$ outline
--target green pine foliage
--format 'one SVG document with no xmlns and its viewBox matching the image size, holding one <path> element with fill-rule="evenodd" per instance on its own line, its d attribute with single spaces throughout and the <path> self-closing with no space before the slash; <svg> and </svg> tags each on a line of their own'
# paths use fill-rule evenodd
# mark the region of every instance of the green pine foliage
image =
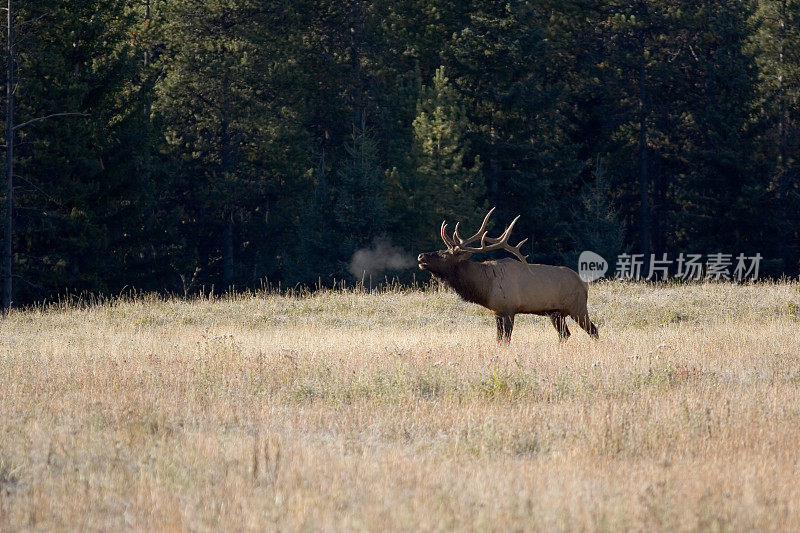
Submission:
<svg viewBox="0 0 800 533">
<path fill-rule="evenodd" d="M 798 275 L 800 262 L 800 3 L 796 0 L 673 1 L 653 0 L 502 2 L 494 1 L 408 0 L 386 3 L 322 0 L 84 1 L 14 1 L 16 124 L 33 121 L 17 131 L 14 248 L 14 302 L 51 300 L 68 291 L 112 294 L 130 288 L 181 293 L 257 287 L 265 283 L 330 285 L 334 279 L 354 281 L 346 269 L 354 253 L 383 239 L 410 255 L 440 247 L 438 229 L 443 219 L 472 228 L 490 206 L 498 206 L 493 232 L 520 213 L 516 239 L 530 238 L 531 261 L 560 263 L 586 248 L 612 257 L 617 253 L 762 253 L 766 275 Z"/>
<path fill-rule="evenodd" d="M 386 212 L 384 200 L 385 193 L 382 178 L 384 174 L 379 162 L 377 146 L 371 131 L 362 123 L 361 127 L 354 127 L 350 142 L 345 146 L 347 155 L 337 172 L 333 215 L 341 233 L 335 240 L 340 248 L 343 260 L 347 261 L 358 248 L 365 246 L 376 238 L 383 235 L 385 231 Z"/>
<path fill-rule="evenodd" d="M 295 113 L 286 108 L 282 93 L 292 91 L 294 74 L 274 33 L 269 33 L 270 17 L 285 15 L 280 6 L 265 11 L 259 2 L 247 0 L 226 0 L 213 2 L 201 1 L 166 4 L 160 14 L 163 23 L 164 47 L 158 60 L 164 74 L 156 86 L 155 115 L 164 125 L 164 156 L 180 163 L 172 178 L 170 203 L 178 208 L 181 239 L 189 249 L 186 255 L 178 254 L 172 259 L 177 275 L 200 270 L 204 285 L 217 284 L 223 288 L 257 282 L 281 261 L 280 254 L 273 254 L 276 247 L 287 246 L 283 217 L 291 217 L 290 206 L 303 182 L 302 166 L 295 161 L 296 149 L 291 143 L 302 142 L 305 135 L 297 129 Z"/>
<path fill-rule="evenodd" d="M 754 231 L 749 232 L 762 243 L 767 243 L 778 252 L 772 261 L 789 271 L 796 271 L 800 265 L 800 129 L 800 3 L 796 0 L 762 0 L 753 18 L 757 29 L 751 36 L 751 43 L 758 67 L 759 79 L 756 88 L 759 111 L 757 124 L 760 132 L 758 149 L 754 150 L 751 157 L 758 166 L 758 174 L 763 178 L 748 185 L 747 203 L 760 212 L 773 211 L 777 216 L 769 218 Z"/>
<path fill-rule="evenodd" d="M 562 236 L 554 222 L 559 216 L 559 198 L 564 190 L 564 183 L 575 178 L 580 166 L 575 159 L 576 147 L 567 134 L 564 113 L 569 92 L 563 81 L 550 78 L 548 59 L 552 51 L 544 29 L 545 15 L 527 4 L 498 2 L 476 2 L 465 27 L 454 35 L 444 50 L 445 66 L 466 107 L 470 126 L 468 138 L 471 144 L 471 158 L 480 158 L 486 183 L 488 203 L 498 206 L 498 218 L 509 221 L 516 214 L 523 215 L 517 229 L 519 238 L 529 237 L 533 260 L 550 258 Z"/>
<path fill-rule="evenodd" d="M 465 160 L 470 145 L 467 136 L 469 124 L 459 95 L 446 75 L 444 66 L 435 71 L 431 86 L 422 87 L 417 106 L 417 114 L 412 124 L 414 132 L 414 152 L 416 163 L 413 185 L 409 193 L 411 211 L 417 213 L 415 233 L 432 235 L 425 244 L 432 246 L 438 245 L 439 239 L 436 229 L 441 220 L 460 221 L 467 225 L 479 223 L 484 213 L 483 199 L 486 191 L 479 156 L 469 166 Z"/>
<path fill-rule="evenodd" d="M 592 172 L 593 181 L 585 185 L 573 210 L 569 233 L 573 239 L 574 249 L 569 253 L 565 254 L 565 263 L 571 266 L 577 265 L 579 253 L 586 250 L 597 253 L 605 258 L 612 267 L 618 255 L 625 251 L 625 243 L 626 231 L 617 211 L 611 201 L 613 194 L 607 174 L 602 163 L 598 162 Z"/>
<path fill-rule="evenodd" d="M 68 291 L 116 292 L 128 284 L 145 286 L 148 279 L 135 269 L 146 238 L 142 233 L 145 199 L 150 192 L 148 184 L 138 179 L 150 148 L 145 110 L 149 87 L 142 80 L 137 48 L 128 40 L 129 29 L 135 25 L 133 14 L 118 2 L 42 2 L 17 4 L 17 43 L 16 124 L 34 121 L 18 130 L 16 158 L 15 302 L 44 299 Z M 57 113 L 72 113 L 43 120 L 36 120 Z"/>
</svg>

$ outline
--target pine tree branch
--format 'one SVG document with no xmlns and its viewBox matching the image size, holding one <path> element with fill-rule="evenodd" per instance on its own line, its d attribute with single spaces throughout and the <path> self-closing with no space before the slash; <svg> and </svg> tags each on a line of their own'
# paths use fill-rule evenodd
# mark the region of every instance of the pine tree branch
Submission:
<svg viewBox="0 0 800 533">
<path fill-rule="evenodd" d="M 74 112 L 63 112 L 61 113 L 56 113 L 32 119 L 14 126 L 13 129 L 15 131 L 36 122 L 55 117 L 64 116 L 81 116 L 85 117 L 90 116 L 86 113 Z"/>
</svg>

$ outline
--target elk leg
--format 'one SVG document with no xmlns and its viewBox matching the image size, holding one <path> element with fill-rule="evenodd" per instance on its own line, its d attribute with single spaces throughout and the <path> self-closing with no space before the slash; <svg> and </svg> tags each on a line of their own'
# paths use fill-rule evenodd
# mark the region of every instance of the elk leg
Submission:
<svg viewBox="0 0 800 533">
<path fill-rule="evenodd" d="M 514 315 L 496 316 L 497 330 L 497 341 L 500 343 L 510 343 L 510 340 L 513 328 L 514 320 Z"/>
<path fill-rule="evenodd" d="M 580 326 L 582 328 L 595 340 L 599 338 L 599 335 L 596 326 L 592 323 L 590 319 L 587 311 L 585 311 L 576 315 L 570 315 Z"/>
<path fill-rule="evenodd" d="M 563 342 L 567 340 L 570 335 L 570 332 L 567 326 L 566 320 L 564 316 L 559 312 L 552 312 L 547 314 L 548 315 L 553 325 L 557 331 L 559 336 L 559 340 Z"/>
</svg>

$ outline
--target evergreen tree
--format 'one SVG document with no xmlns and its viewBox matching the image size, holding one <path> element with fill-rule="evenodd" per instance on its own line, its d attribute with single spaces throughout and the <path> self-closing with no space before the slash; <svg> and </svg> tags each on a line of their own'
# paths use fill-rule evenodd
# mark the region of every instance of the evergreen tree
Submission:
<svg viewBox="0 0 800 533">
<path fill-rule="evenodd" d="M 753 30 L 749 22 L 749 1 L 719 3 L 710 1 L 705 3 L 688 2 L 683 7 L 683 16 L 669 10 L 672 25 L 680 24 L 681 29 L 672 32 L 686 35 L 690 51 L 679 56 L 684 67 L 672 75 L 674 79 L 685 78 L 688 72 L 691 83 L 685 84 L 686 92 L 677 91 L 675 82 L 656 85 L 657 95 L 667 91 L 681 99 L 661 112 L 665 124 L 658 131 L 663 138 L 662 165 L 672 176 L 674 195 L 667 198 L 681 207 L 669 210 L 664 222 L 674 228 L 681 227 L 681 235 L 675 235 L 675 242 L 683 248 L 690 245 L 710 253 L 724 249 L 737 250 L 750 245 L 744 236 L 749 230 L 747 221 L 753 219 L 741 199 L 744 186 L 753 168 L 747 158 L 752 152 L 752 134 L 748 126 L 755 109 L 756 68 L 753 57 L 746 51 L 746 42 Z M 683 137 L 681 146 L 673 146 L 668 137 L 675 130 Z"/>
<path fill-rule="evenodd" d="M 430 87 L 423 87 L 417 106 L 417 115 L 413 122 L 417 165 L 413 184 L 409 192 L 410 210 L 417 225 L 409 227 L 417 234 L 430 234 L 435 240 L 426 244 L 432 245 L 440 240 L 435 230 L 440 220 L 460 221 L 468 226 L 480 222 L 484 215 L 482 201 L 485 194 L 485 186 L 478 157 L 470 166 L 464 161 L 469 145 L 466 136 L 469 124 L 458 94 L 446 76 L 444 67 L 440 67 L 435 73 Z"/>
<path fill-rule="evenodd" d="M 17 2 L 17 125 L 16 171 L 15 302 L 47 299 L 66 290 L 116 292 L 125 287 L 179 291 L 204 287 L 254 286 L 262 280 L 315 283 L 345 276 L 352 253 L 382 236 L 416 252 L 439 246 L 437 230 L 442 218 L 474 226 L 489 206 L 498 206 L 497 224 L 522 214 L 516 237 L 531 237 L 531 260 L 557 263 L 577 248 L 590 248 L 612 257 L 620 248 L 639 252 L 762 253 L 766 272 L 796 274 L 800 266 L 800 12 L 798 0 L 731 1 L 601 0 L 523 2 L 430 0 L 400 0 L 388 3 L 323 0 L 249 0 Z"/>
<path fill-rule="evenodd" d="M 191 1 L 165 6 L 162 13 L 164 40 L 164 50 L 159 60 L 165 73 L 158 86 L 154 110 L 166 125 L 166 154 L 180 161 L 179 171 L 172 185 L 170 202 L 181 211 L 184 240 L 191 247 L 175 257 L 177 274 L 201 268 L 203 284 L 210 285 L 216 283 L 225 288 L 238 283 L 251 283 L 270 272 L 270 265 L 282 261 L 279 247 L 287 242 L 285 217 L 293 218 L 294 196 L 302 186 L 302 172 L 295 166 L 302 135 L 293 125 L 294 115 L 283 107 L 284 100 L 277 95 L 292 95 L 294 77 L 290 66 L 280 60 L 284 52 L 274 34 L 283 29 L 274 22 L 292 22 L 282 4 L 264 4 L 249 0 L 220 0 L 212 2 Z M 186 263 L 185 258 L 198 257 L 199 264 Z"/>
<path fill-rule="evenodd" d="M 691 249 L 707 252 L 738 246 L 738 238 L 732 228 L 741 226 L 741 213 L 735 209 L 749 171 L 746 156 L 751 150 L 748 122 L 753 110 L 754 63 L 744 46 L 751 31 L 746 2 L 730 4 L 685 2 L 623 1 L 610 6 L 601 33 L 606 52 L 600 75 L 609 88 L 602 110 L 606 116 L 608 169 L 615 196 L 638 239 L 640 253 Z"/>
<path fill-rule="evenodd" d="M 119 291 L 125 284 L 142 282 L 149 273 L 127 271 L 129 261 L 141 251 L 145 237 L 142 232 L 143 200 L 149 192 L 146 185 L 137 180 L 148 144 L 140 129 L 147 119 L 144 109 L 147 87 L 142 81 L 138 51 L 128 38 L 133 23 L 132 12 L 118 2 L 43 2 L 19 4 L 20 29 L 18 45 L 19 79 L 15 88 L 18 102 L 17 123 L 31 122 L 18 132 L 16 245 L 17 255 L 17 301 L 52 298 L 66 287 L 79 291 Z M 59 116 L 44 120 L 36 119 L 66 111 L 84 116 Z"/>
<path fill-rule="evenodd" d="M 348 265 L 353 254 L 359 249 L 386 235 L 386 218 L 384 172 L 379 165 L 377 146 L 372 133 L 362 123 L 362 127 L 353 129 L 350 140 L 345 146 L 347 157 L 342 162 L 334 175 L 320 170 L 309 207 L 304 210 L 300 233 L 301 238 L 298 252 L 303 261 L 298 261 L 294 280 L 308 284 L 317 284 L 321 279 L 324 285 L 335 279 L 342 280 L 348 278 Z"/>
<path fill-rule="evenodd" d="M 468 138 L 471 143 L 472 157 L 479 156 L 482 161 L 489 203 L 498 206 L 498 218 L 508 220 L 516 214 L 523 215 L 516 232 L 520 238 L 530 237 L 532 260 L 554 259 L 554 251 L 565 236 L 554 223 L 564 206 L 558 199 L 564 189 L 563 183 L 580 172 L 581 164 L 574 159 L 575 149 L 565 131 L 562 83 L 548 78 L 547 65 L 549 49 L 542 27 L 546 18 L 527 4 L 498 2 L 477 2 L 467 26 L 452 37 L 444 53 L 445 65 L 466 107 L 471 127 Z"/>
<path fill-rule="evenodd" d="M 762 131 L 758 154 L 759 171 L 769 176 L 769 181 L 762 180 L 749 184 L 747 202 L 757 213 L 774 212 L 778 215 L 768 218 L 758 217 L 754 219 L 763 222 L 752 233 L 761 245 L 767 245 L 775 251 L 774 258 L 781 262 L 772 265 L 775 272 L 797 271 L 800 266 L 800 183 L 800 158 L 796 157 L 800 149 L 800 2 L 793 0 L 760 0 L 755 17 L 758 27 L 751 41 L 756 57 L 759 72 L 758 95 Z"/>
<path fill-rule="evenodd" d="M 577 264 L 579 253 L 585 250 L 596 252 L 607 260 L 612 268 L 618 255 L 625 250 L 625 239 L 626 231 L 611 200 L 613 196 L 607 174 L 602 164 L 598 163 L 592 171 L 593 181 L 585 186 L 575 207 L 569 233 L 574 245 L 574 251 L 565 255 L 566 264 L 572 267 Z"/>
<path fill-rule="evenodd" d="M 359 248 L 366 245 L 385 232 L 386 211 L 384 201 L 385 194 L 382 181 L 384 173 L 380 166 L 376 144 L 370 131 L 363 125 L 359 128 L 354 128 L 350 142 L 345 147 L 348 155 L 337 172 L 334 215 L 342 236 L 339 240 L 342 258 L 346 260 Z"/>
</svg>

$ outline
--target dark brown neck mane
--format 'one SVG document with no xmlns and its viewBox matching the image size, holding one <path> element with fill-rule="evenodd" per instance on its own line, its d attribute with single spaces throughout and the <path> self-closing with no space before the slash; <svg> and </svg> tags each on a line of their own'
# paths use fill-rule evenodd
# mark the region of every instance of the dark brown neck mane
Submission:
<svg viewBox="0 0 800 533">
<path fill-rule="evenodd" d="M 454 268 L 450 271 L 445 273 L 435 275 L 448 284 L 460 296 L 465 300 L 469 302 L 485 306 L 487 304 L 491 275 L 489 266 L 483 263 L 468 261 L 463 261 L 456 264 Z"/>
</svg>

